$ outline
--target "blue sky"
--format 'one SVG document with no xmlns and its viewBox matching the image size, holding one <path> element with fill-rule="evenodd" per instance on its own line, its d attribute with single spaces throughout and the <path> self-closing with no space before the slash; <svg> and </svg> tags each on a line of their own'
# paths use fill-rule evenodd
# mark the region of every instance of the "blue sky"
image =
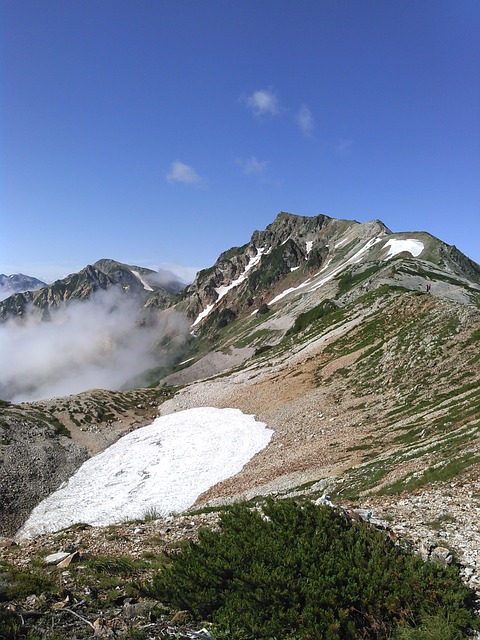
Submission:
<svg viewBox="0 0 480 640">
<path fill-rule="evenodd" d="M 213 264 L 221 251 L 247 242 L 255 229 L 264 229 L 281 210 L 304 215 L 320 214 L 363 221 L 379 218 L 393 231 L 426 230 L 480 262 L 480 3 L 476 0 L 221 0 L 2 0 L 0 4 L 1 38 L 1 172 L 0 273 L 22 272 L 50 281 L 104 257 L 152 268 L 172 268 L 182 275 Z"/>
</svg>

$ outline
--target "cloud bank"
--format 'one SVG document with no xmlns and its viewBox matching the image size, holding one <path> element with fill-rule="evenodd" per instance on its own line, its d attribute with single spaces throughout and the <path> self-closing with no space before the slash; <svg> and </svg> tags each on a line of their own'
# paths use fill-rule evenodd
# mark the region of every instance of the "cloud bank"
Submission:
<svg viewBox="0 0 480 640">
<path fill-rule="evenodd" d="M 14 402 L 29 401 L 72 394 L 93 388 L 120 389 L 130 380 L 147 370 L 167 363 L 172 354 L 159 350 L 158 345 L 165 337 L 184 336 L 188 331 L 188 326 L 180 315 L 175 312 L 146 316 L 138 301 L 126 298 L 118 289 L 98 292 L 92 300 L 72 302 L 64 308 L 51 311 L 50 322 L 39 322 L 28 321 L 21 324 L 10 321 L 0 327 L 0 350 L 2 365 L 0 372 L 0 398 Z"/>
</svg>

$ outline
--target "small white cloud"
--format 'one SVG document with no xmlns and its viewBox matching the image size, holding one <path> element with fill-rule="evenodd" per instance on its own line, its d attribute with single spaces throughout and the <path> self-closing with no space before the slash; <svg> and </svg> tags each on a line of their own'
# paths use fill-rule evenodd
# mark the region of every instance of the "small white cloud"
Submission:
<svg viewBox="0 0 480 640">
<path fill-rule="evenodd" d="M 269 163 L 268 159 L 264 161 L 260 161 L 253 155 L 248 158 L 244 159 L 239 159 L 238 163 L 242 168 L 246 175 L 263 175 L 265 172 Z"/>
<path fill-rule="evenodd" d="M 205 182 L 195 170 L 194 168 L 178 160 L 172 163 L 169 173 L 166 175 L 166 179 L 170 182 L 179 182 L 191 186 L 203 188 L 205 187 Z"/>
<path fill-rule="evenodd" d="M 315 121 L 313 117 L 312 113 L 310 109 L 307 105 L 303 104 L 298 112 L 296 116 L 296 122 L 302 132 L 306 135 L 310 135 L 315 127 Z"/>
<path fill-rule="evenodd" d="M 243 99 L 248 108 L 253 112 L 255 116 L 270 115 L 277 115 L 280 111 L 279 101 L 276 95 L 271 88 L 258 90 L 250 96 L 243 98 Z"/>
</svg>

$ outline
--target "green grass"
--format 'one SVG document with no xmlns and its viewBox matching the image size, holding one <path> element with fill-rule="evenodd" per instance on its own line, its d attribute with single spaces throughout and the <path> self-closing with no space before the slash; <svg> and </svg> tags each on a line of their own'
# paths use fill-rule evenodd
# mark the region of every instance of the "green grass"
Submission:
<svg viewBox="0 0 480 640">
<path fill-rule="evenodd" d="M 377 491 L 377 495 L 393 495 L 401 493 L 403 491 L 411 492 L 423 486 L 436 482 L 446 482 L 466 471 L 474 465 L 480 463 L 480 455 L 470 452 L 456 458 L 438 466 L 434 466 L 426 468 L 421 474 L 403 478 Z"/>
<path fill-rule="evenodd" d="M 326 299 L 321 303 L 308 311 L 300 314 L 297 316 L 292 327 L 286 332 L 286 336 L 294 335 L 303 331 L 311 325 L 321 319 L 331 315 L 337 310 L 337 307 L 333 301 Z"/>
</svg>

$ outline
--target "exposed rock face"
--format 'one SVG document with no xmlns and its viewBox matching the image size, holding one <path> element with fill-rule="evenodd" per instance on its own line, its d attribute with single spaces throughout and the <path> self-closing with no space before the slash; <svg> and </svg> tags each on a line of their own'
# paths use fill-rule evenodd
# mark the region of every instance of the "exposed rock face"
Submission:
<svg viewBox="0 0 480 640">
<path fill-rule="evenodd" d="M 304 217 L 283 212 L 264 230 L 254 232 L 249 243 L 240 247 L 233 248 L 221 254 L 213 267 L 199 272 L 193 284 L 186 289 L 183 296 L 186 300 L 184 307 L 188 316 L 193 319 L 204 309 L 218 300 L 220 287 L 227 287 L 246 273 L 252 260 L 256 260 L 256 265 L 248 272 L 250 276 L 236 290 L 234 306 L 253 304 L 254 298 L 261 299 L 266 287 L 270 287 L 298 267 L 307 263 L 310 255 L 313 257 L 309 267 L 317 268 L 321 265 L 327 254 L 326 246 L 328 237 L 358 223 L 346 221 L 338 221 L 323 215 L 312 217 Z"/>
<path fill-rule="evenodd" d="M 82 270 L 35 292 L 30 291 L 16 294 L 7 299 L 0 304 L 0 318 L 4 320 L 10 317 L 23 317 L 29 309 L 29 317 L 39 320 L 45 320 L 49 318 L 49 313 L 52 308 L 58 308 L 72 299 L 84 300 L 92 296 L 95 291 L 107 289 L 115 284 L 114 280 L 101 271 L 90 265 Z"/>
<path fill-rule="evenodd" d="M 54 490 L 75 471 L 87 457 L 87 450 L 62 433 L 68 433 L 53 416 L 25 406 L 8 405 L 1 408 L 0 429 L 0 535 L 11 535 L 18 529 L 36 504 Z"/>
</svg>

